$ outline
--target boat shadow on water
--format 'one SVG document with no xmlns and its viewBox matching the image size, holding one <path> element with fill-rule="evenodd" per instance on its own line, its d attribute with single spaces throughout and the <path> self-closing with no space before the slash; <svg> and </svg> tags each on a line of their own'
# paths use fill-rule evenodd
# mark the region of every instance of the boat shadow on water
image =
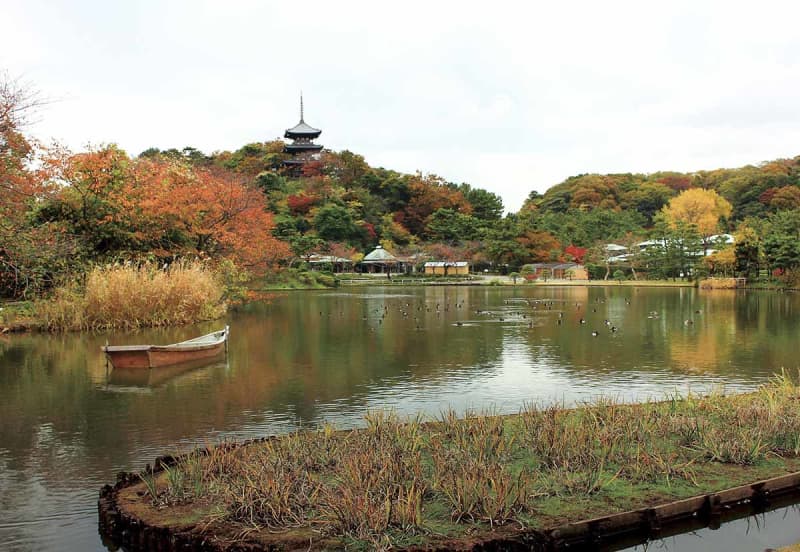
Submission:
<svg viewBox="0 0 800 552">
<path fill-rule="evenodd" d="M 228 364 L 226 355 L 217 357 L 193 360 L 174 365 L 161 367 L 157 369 L 141 369 L 109 368 L 107 379 L 107 384 L 115 388 L 156 388 L 178 378 L 183 379 L 209 373 L 223 366 L 227 372 Z"/>
</svg>

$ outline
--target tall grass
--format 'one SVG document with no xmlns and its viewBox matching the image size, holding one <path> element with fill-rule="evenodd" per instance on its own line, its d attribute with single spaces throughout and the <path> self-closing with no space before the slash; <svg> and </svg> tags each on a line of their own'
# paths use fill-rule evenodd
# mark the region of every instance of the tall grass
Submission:
<svg viewBox="0 0 800 552">
<path fill-rule="evenodd" d="M 225 312 L 224 287 L 212 269 L 200 262 L 181 262 L 162 269 L 153 264 L 97 267 L 88 272 L 84 287 L 75 284 L 58 288 L 50 299 L 36 303 L 35 312 L 42 328 L 50 331 L 132 329 L 144 327 L 177 325 L 218 318 Z"/>
<path fill-rule="evenodd" d="M 329 425 L 316 432 L 302 431 L 242 447 L 226 445 L 209 449 L 206 455 L 189 454 L 164 473 L 161 486 L 145 478 L 147 496 L 161 506 L 195 500 L 217 504 L 226 522 L 273 531 L 302 526 L 322 535 L 354 539 L 373 549 L 394 546 L 449 527 L 468 526 L 467 533 L 510 523 L 524 524 L 537 514 L 545 501 L 560 500 L 562 504 L 595 496 L 602 502 L 637 488 L 670 488 L 714 483 L 716 474 L 703 479 L 705 466 L 724 464 L 746 466 L 762 463 L 769 457 L 796 458 L 800 453 L 800 389 L 784 374 L 753 393 L 728 398 L 721 394 L 628 405 L 606 399 L 575 409 L 529 405 L 515 417 L 470 413 L 460 418 L 452 409 L 429 421 L 419 417 L 400 420 L 395 413 L 369 412 L 362 430 L 336 431 Z"/>
</svg>

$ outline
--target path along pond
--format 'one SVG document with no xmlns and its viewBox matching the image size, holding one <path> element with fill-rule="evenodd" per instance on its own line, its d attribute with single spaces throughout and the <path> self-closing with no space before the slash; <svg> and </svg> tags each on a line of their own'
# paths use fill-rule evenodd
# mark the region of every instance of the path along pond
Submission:
<svg viewBox="0 0 800 552">
<path fill-rule="evenodd" d="M 700 291 L 691 288 L 430 286 L 426 287 L 376 287 L 280 293 L 267 303 L 252 304 L 231 313 L 226 321 L 133 333 L 0 336 L 0 550 L 106 550 L 97 530 L 96 498 L 101 485 L 114 482 L 116 472 L 139 470 L 159 455 L 227 439 L 247 439 L 330 422 L 342 428 L 360 425 L 365 412 L 379 408 L 435 417 L 447 410 L 512 413 L 533 402 L 574 404 L 604 396 L 632 401 L 723 387 L 728 391 L 748 391 L 783 369 L 796 372 L 800 366 L 800 293 Z M 212 331 L 226 323 L 232 327 L 228 357 L 200 367 L 161 369 L 136 377 L 120 377 L 108 368 L 99 347 L 106 343 L 171 343 Z M 790 522 L 790 530 L 767 531 L 758 538 L 770 547 L 800 540 L 800 521 Z M 795 507 L 780 516 L 800 520 Z M 672 540 L 667 549 L 681 551 L 681 540 Z"/>
</svg>

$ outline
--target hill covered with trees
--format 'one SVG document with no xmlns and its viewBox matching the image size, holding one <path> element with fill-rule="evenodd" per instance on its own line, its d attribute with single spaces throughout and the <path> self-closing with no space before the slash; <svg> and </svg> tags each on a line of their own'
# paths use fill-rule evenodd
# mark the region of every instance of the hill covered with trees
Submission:
<svg viewBox="0 0 800 552">
<path fill-rule="evenodd" d="M 505 213 L 501 198 L 490 191 L 430 174 L 409 174 L 369 165 L 361 155 L 349 151 L 325 152 L 296 174 L 287 171 L 282 140 L 252 143 L 235 150 L 206 154 L 192 147 L 164 150 L 151 148 L 133 157 L 113 144 L 78 153 L 39 144 L 25 134 L 26 115 L 35 107 L 35 95 L 7 80 L 0 89 L 0 296 L 15 298 L 37 296 L 101 263 L 198 257 L 217 262 L 226 261 L 254 275 L 296 265 L 314 251 L 357 260 L 379 243 L 394 252 L 438 260 L 469 260 L 474 267 L 514 271 L 531 262 L 586 261 L 601 276 L 610 272 L 606 243 L 617 242 L 632 252 L 615 267 L 632 276 L 669 277 L 707 272 L 756 276 L 766 268 L 778 275 L 793 275 L 800 263 L 800 157 L 770 161 L 756 166 L 685 173 L 582 175 L 571 177 L 542 193 L 532 192 L 518 213 Z M 727 248 L 711 241 L 713 234 L 735 233 L 736 244 Z M 640 251 L 636 244 L 651 238 L 663 246 Z M 706 258 L 697 251 L 718 251 Z"/>
</svg>

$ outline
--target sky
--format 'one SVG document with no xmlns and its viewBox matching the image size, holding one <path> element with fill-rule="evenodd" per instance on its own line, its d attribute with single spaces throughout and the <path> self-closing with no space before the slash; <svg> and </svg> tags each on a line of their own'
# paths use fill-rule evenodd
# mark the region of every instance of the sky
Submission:
<svg viewBox="0 0 800 552">
<path fill-rule="evenodd" d="M 299 121 L 299 95 L 303 91 L 306 122 L 323 131 L 318 142 L 332 150 L 349 150 L 363 155 L 369 164 L 401 171 L 431 173 L 498 193 L 509 211 L 517 211 L 532 190 L 542 192 L 572 175 L 586 173 L 686 171 L 733 167 L 800 155 L 800 1 L 765 1 L 575 2 L 363 1 L 114 1 L 0 0 L 0 70 L 26 82 L 50 100 L 28 131 L 41 140 L 55 140 L 75 150 L 114 142 L 133 156 L 150 147 L 166 148 L 192 146 L 207 153 L 278 138 Z"/>
</svg>

